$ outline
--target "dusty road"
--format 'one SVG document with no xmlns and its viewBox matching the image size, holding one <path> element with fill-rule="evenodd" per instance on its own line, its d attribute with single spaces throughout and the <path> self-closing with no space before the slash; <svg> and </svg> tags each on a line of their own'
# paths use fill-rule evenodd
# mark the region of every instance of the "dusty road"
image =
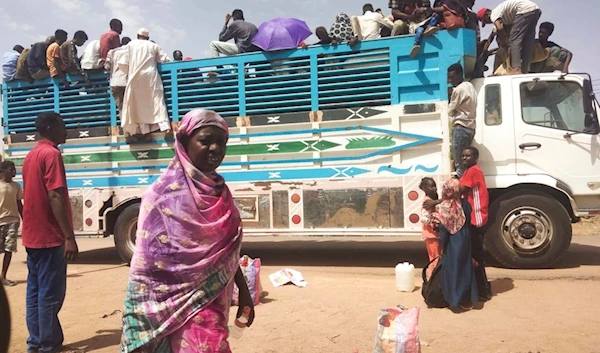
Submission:
<svg viewBox="0 0 600 353">
<path fill-rule="evenodd" d="M 418 290 L 409 294 L 395 292 L 393 268 L 398 261 L 410 261 L 421 267 L 425 264 L 426 255 L 423 243 L 415 238 L 402 240 L 336 239 L 291 240 L 281 239 L 247 239 L 243 253 L 263 259 L 262 282 L 268 294 L 264 303 L 257 307 L 257 318 L 253 327 L 247 330 L 240 341 L 231 341 L 234 352 L 271 353 L 351 353 L 355 347 L 362 353 L 372 351 L 378 309 L 399 304 L 421 307 L 420 330 L 424 353 L 451 352 L 572 352 L 585 353 L 600 352 L 600 236 L 575 237 L 567 256 L 553 270 L 519 271 L 500 269 L 491 260 L 489 272 L 495 295 L 483 308 L 461 314 L 439 309 L 426 309 Z M 113 248 L 112 239 L 79 238 L 80 260 L 69 266 L 68 298 L 61 313 L 67 344 L 98 353 L 118 352 L 121 312 L 128 271 L 120 262 Z M 25 322 L 25 253 L 21 247 L 8 276 L 20 282 L 17 287 L 7 288 L 13 314 L 13 336 L 10 353 L 25 353 L 27 333 Z M 309 284 L 306 288 L 287 287 L 273 288 L 266 276 L 285 266 L 301 271 Z"/>
</svg>

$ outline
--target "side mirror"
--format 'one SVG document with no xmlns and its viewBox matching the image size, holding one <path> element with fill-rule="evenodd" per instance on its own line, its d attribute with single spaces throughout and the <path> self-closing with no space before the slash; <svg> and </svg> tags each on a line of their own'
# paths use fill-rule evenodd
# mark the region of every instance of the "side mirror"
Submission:
<svg viewBox="0 0 600 353">
<path fill-rule="evenodd" d="M 600 125 L 596 113 L 591 113 L 593 114 L 586 114 L 584 124 L 584 132 L 596 135 L 600 134 Z"/>
<path fill-rule="evenodd" d="M 584 127 L 585 125 L 584 131 L 588 133 L 596 134 L 600 134 L 600 126 L 596 109 L 594 105 L 596 101 L 591 82 L 589 79 L 585 79 L 583 83 L 583 100 L 585 116 Z"/>
<path fill-rule="evenodd" d="M 593 90 L 591 82 L 589 79 L 584 79 L 583 86 L 583 94 L 584 112 L 587 114 L 585 115 L 595 113 L 595 110 L 593 104 L 595 96 Z"/>
</svg>

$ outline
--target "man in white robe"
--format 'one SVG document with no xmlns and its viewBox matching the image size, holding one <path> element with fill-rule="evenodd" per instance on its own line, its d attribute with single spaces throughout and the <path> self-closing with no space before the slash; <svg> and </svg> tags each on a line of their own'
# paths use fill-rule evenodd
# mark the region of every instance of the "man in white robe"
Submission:
<svg viewBox="0 0 600 353">
<path fill-rule="evenodd" d="M 138 31 L 137 40 L 131 41 L 127 46 L 127 53 L 119 59 L 118 65 L 123 72 L 128 72 L 127 84 L 123 104 L 123 111 L 121 115 L 121 125 L 126 136 L 144 135 L 157 130 L 168 132 L 171 128 L 165 100 L 163 84 L 157 68 L 157 64 L 170 61 L 166 53 L 156 44 L 150 41 L 148 30 L 143 28 Z"/>
</svg>

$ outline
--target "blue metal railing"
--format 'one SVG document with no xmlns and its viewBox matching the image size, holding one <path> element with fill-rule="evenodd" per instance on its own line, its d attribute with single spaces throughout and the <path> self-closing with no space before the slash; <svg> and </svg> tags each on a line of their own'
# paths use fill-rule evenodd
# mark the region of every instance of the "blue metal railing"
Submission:
<svg viewBox="0 0 600 353">
<path fill-rule="evenodd" d="M 163 64 L 158 68 L 164 85 L 167 107 L 172 120 L 177 122 L 189 110 L 200 107 L 214 110 L 226 117 L 248 116 L 292 112 L 304 112 L 362 106 L 378 106 L 394 104 L 413 104 L 447 100 L 447 67 L 456 62 L 471 62 L 476 54 L 475 35 L 473 31 L 460 29 L 452 31 L 441 31 L 436 35 L 424 39 L 421 53 L 414 58 L 408 57 L 414 41 L 413 35 L 361 42 L 351 49 L 347 44 L 335 46 L 321 46 L 277 52 L 253 53 L 228 57 L 213 58 Z M 114 126 L 120 123 L 114 101 L 111 97 L 107 74 L 90 74 L 93 86 L 85 85 L 80 77 L 70 77 L 71 81 L 80 81 L 66 88 L 61 82 L 50 79 L 33 82 L 15 81 L 2 84 L 5 134 L 33 132 L 36 114 L 53 109 L 63 115 L 68 128 Z M 217 72 L 218 76 L 211 76 L 208 72 Z"/>
</svg>

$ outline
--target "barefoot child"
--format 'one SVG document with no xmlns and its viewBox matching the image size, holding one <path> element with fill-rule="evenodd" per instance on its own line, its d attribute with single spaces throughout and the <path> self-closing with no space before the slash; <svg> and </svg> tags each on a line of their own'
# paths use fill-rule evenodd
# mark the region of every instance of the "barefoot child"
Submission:
<svg viewBox="0 0 600 353">
<path fill-rule="evenodd" d="M 0 282 L 6 286 L 13 286 L 17 283 L 7 279 L 6 276 L 12 257 L 12 253 L 17 251 L 17 235 L 23 208 L 22 201 L 23 193 L 20 185 L 12 180 L 16 173 L 16 169 L 14 163 L 9 161 L 5 161 L 0 164 L 0 249 L 4 251 L 4 258 L 0 278 Z"/>
<path fill-rule="evenodd" d="M 422 238 L 425 242 L 430 262 L 440 256 L 440 247 L 438 225 L 439 223 L 435 206 L 431 208 L 423 208 L 421 217 L 422 225 Z M 433 200 L 438 200 L 437 187 L 435 181 L 429 177 L 424 177 L 418 187 L 425 192 L 425 197 L 424 201 Z M 434 261 L 429 267 L 427 271 L 427 278 L 429 278 L 438 261 Z"/>
</svg>

